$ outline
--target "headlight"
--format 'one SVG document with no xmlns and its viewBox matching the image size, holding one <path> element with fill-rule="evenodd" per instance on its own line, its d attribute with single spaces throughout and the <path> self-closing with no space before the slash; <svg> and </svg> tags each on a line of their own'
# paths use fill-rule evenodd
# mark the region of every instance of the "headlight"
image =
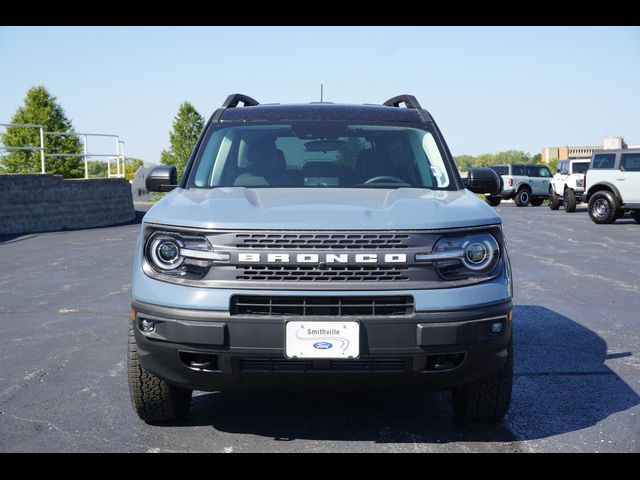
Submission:
<svg viewBox="0 0 640 480">
<path fill-rule="evenodd" d="M 145 257 L 148 263 L 155 272 L 168 275 L 189 278 L 198 279 L 205 276 L 215 261 L 229 261 L 229 254 L 219 254 L 215 253 L 206 237 L 201 235 L 191 235 L 174 232 L 156 231 L 149 236 L 145 245 Z"/>
<path fill-rule="evenodd" d="M 150 243 L 149 248 L 149 255 L 153 266 L 161 270 L 173 270 L 181 266 L 184 262 L 184 258 L 180 252 L 184 245 L 184 244 L 177 239 L 166 235 L 154 235 L 154 237 Z"/>
<path fill-rule="evenodd" d="M 477 276 L 485 276 L 491 274 L 496 267 L 500 258 L 500 247 L 494 236 L 488 233 L 463 236 L 442 237 L 434 246 L 431 253 L 418 253 L 415 258 L 417 262 L 432 263 L 440 275 L 447 280 L 455 280 Z"/>
</svg>

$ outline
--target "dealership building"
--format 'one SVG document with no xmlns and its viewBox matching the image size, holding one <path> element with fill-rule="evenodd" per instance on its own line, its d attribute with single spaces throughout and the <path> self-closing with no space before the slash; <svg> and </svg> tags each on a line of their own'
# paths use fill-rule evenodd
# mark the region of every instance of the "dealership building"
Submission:
<svg viewBox="0 0 640 480">
<path fill-rule="evenodd" d="M 542 161 L 547 163 L 555 157 L 559 160 L 578 159 L 590 159 L 594 151 L 603 150 L 633 148 L 640 148 L 640 145 L 627 145 L 622 136 L 616 136 L 614 137 L 606 137 L 601 145 L 581 146 L 574 146 L 546 147 L 542 148 L 541 153 Z"/>
</svg>

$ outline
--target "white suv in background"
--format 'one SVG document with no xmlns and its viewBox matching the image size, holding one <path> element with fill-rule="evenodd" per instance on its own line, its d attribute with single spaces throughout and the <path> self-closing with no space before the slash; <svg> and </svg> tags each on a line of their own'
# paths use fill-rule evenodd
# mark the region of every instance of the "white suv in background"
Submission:
<svg viewBox="0 0 640 480">
<path fill-rule="evenodd" d="M 600 224 L 613 223 L 617 219 L 622 217 L 628 211 L 635 220 L 640 224 L 640 149 L 621 149 L 595 152 L 592 157 L 590 167 L 586 175 L 585 193 L 583 199 L 588 202 L 589 215 L 594 222 Z"/>
<path fill-rule="evenodd" d="M 557 171 L 550 183 L 549 190 L 549 206 L 551 210 L 557 210 L 562 202 L 565 212 L 571 213 L 575 211 L 576 205 L 581 202 L 582 196 L 584 192 L 585 176 L 591 161 L 590 159 L 577 159 L 559 161 Z"/>
<path fill-rule="evenodd" d="M 503 165 L 494 165 L 489 167 L 502 177 L 503 188 L 500 194 L 486 196 L 486 201 L 492 206 L 498 206 L 502 199 L 514 199 L 515 206 L 522 207 L 526 207 L 529 203 L 533 206 L 540 206 L 549 195 L 549 184 L 552 177 L 552 173 L 548 167 L 544 165 L 534 164 L 507 164 Z"/>
</svg>

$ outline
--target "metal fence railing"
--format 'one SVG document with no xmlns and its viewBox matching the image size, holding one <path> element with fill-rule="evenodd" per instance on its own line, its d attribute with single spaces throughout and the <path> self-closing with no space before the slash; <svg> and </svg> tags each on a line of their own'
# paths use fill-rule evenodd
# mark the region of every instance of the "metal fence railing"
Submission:
<svg viewBox="0 0 640 480">
<path fill-rule="evenodd" d="M 93 157 L 106 157 L 107 161 L 107 177 L 125 177 L 125 164 L 126 158 L 124 154 L 124 141 L 120 140 L 118 135 L 113 134 L 93 133 L 65 132 L 55 132 L 45 131 L 43 125 L 31 124 L 22 124 L 0 123 L 0 127 L 14 127 L 37 128 L 39 131 L 39 146 L 29 145 L 11 147 L 0 145 L 0 150 L 10 151 L 23 150 L 40 151 L 41 173 L 46 173 L 45 159 L 48 157 L 52 158 L 69 157 L 83 157 L 84 161 L 84 178 L 89 178 L 88 158 Z M 45 148 L 45 135 L 60 136 L 74 136 L 81 137 L 83 142 L 83 153 L 75 154 L 46 153 Z M 97 153 L 89 151 L 89 137 L 96 137 L 111 138 L 115 139 L 115 150 L 107 153 Z M 112 173 L 111 165 L 115 160 L 116 173 Z"/>
</svg>

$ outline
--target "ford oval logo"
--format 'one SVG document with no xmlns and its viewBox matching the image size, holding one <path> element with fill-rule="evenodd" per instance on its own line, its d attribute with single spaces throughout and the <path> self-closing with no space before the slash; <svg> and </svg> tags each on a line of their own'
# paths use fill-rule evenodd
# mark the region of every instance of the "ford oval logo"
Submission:
<svg viewBox="0 0 640 480">
<path fill-rule="evenodd" d="M 332 343 L 326 342 L 318 342 L 314 344 L 313 343 L 313 347 L 317 349 L 329 349 L 333 347 Z"/>
</svg>

